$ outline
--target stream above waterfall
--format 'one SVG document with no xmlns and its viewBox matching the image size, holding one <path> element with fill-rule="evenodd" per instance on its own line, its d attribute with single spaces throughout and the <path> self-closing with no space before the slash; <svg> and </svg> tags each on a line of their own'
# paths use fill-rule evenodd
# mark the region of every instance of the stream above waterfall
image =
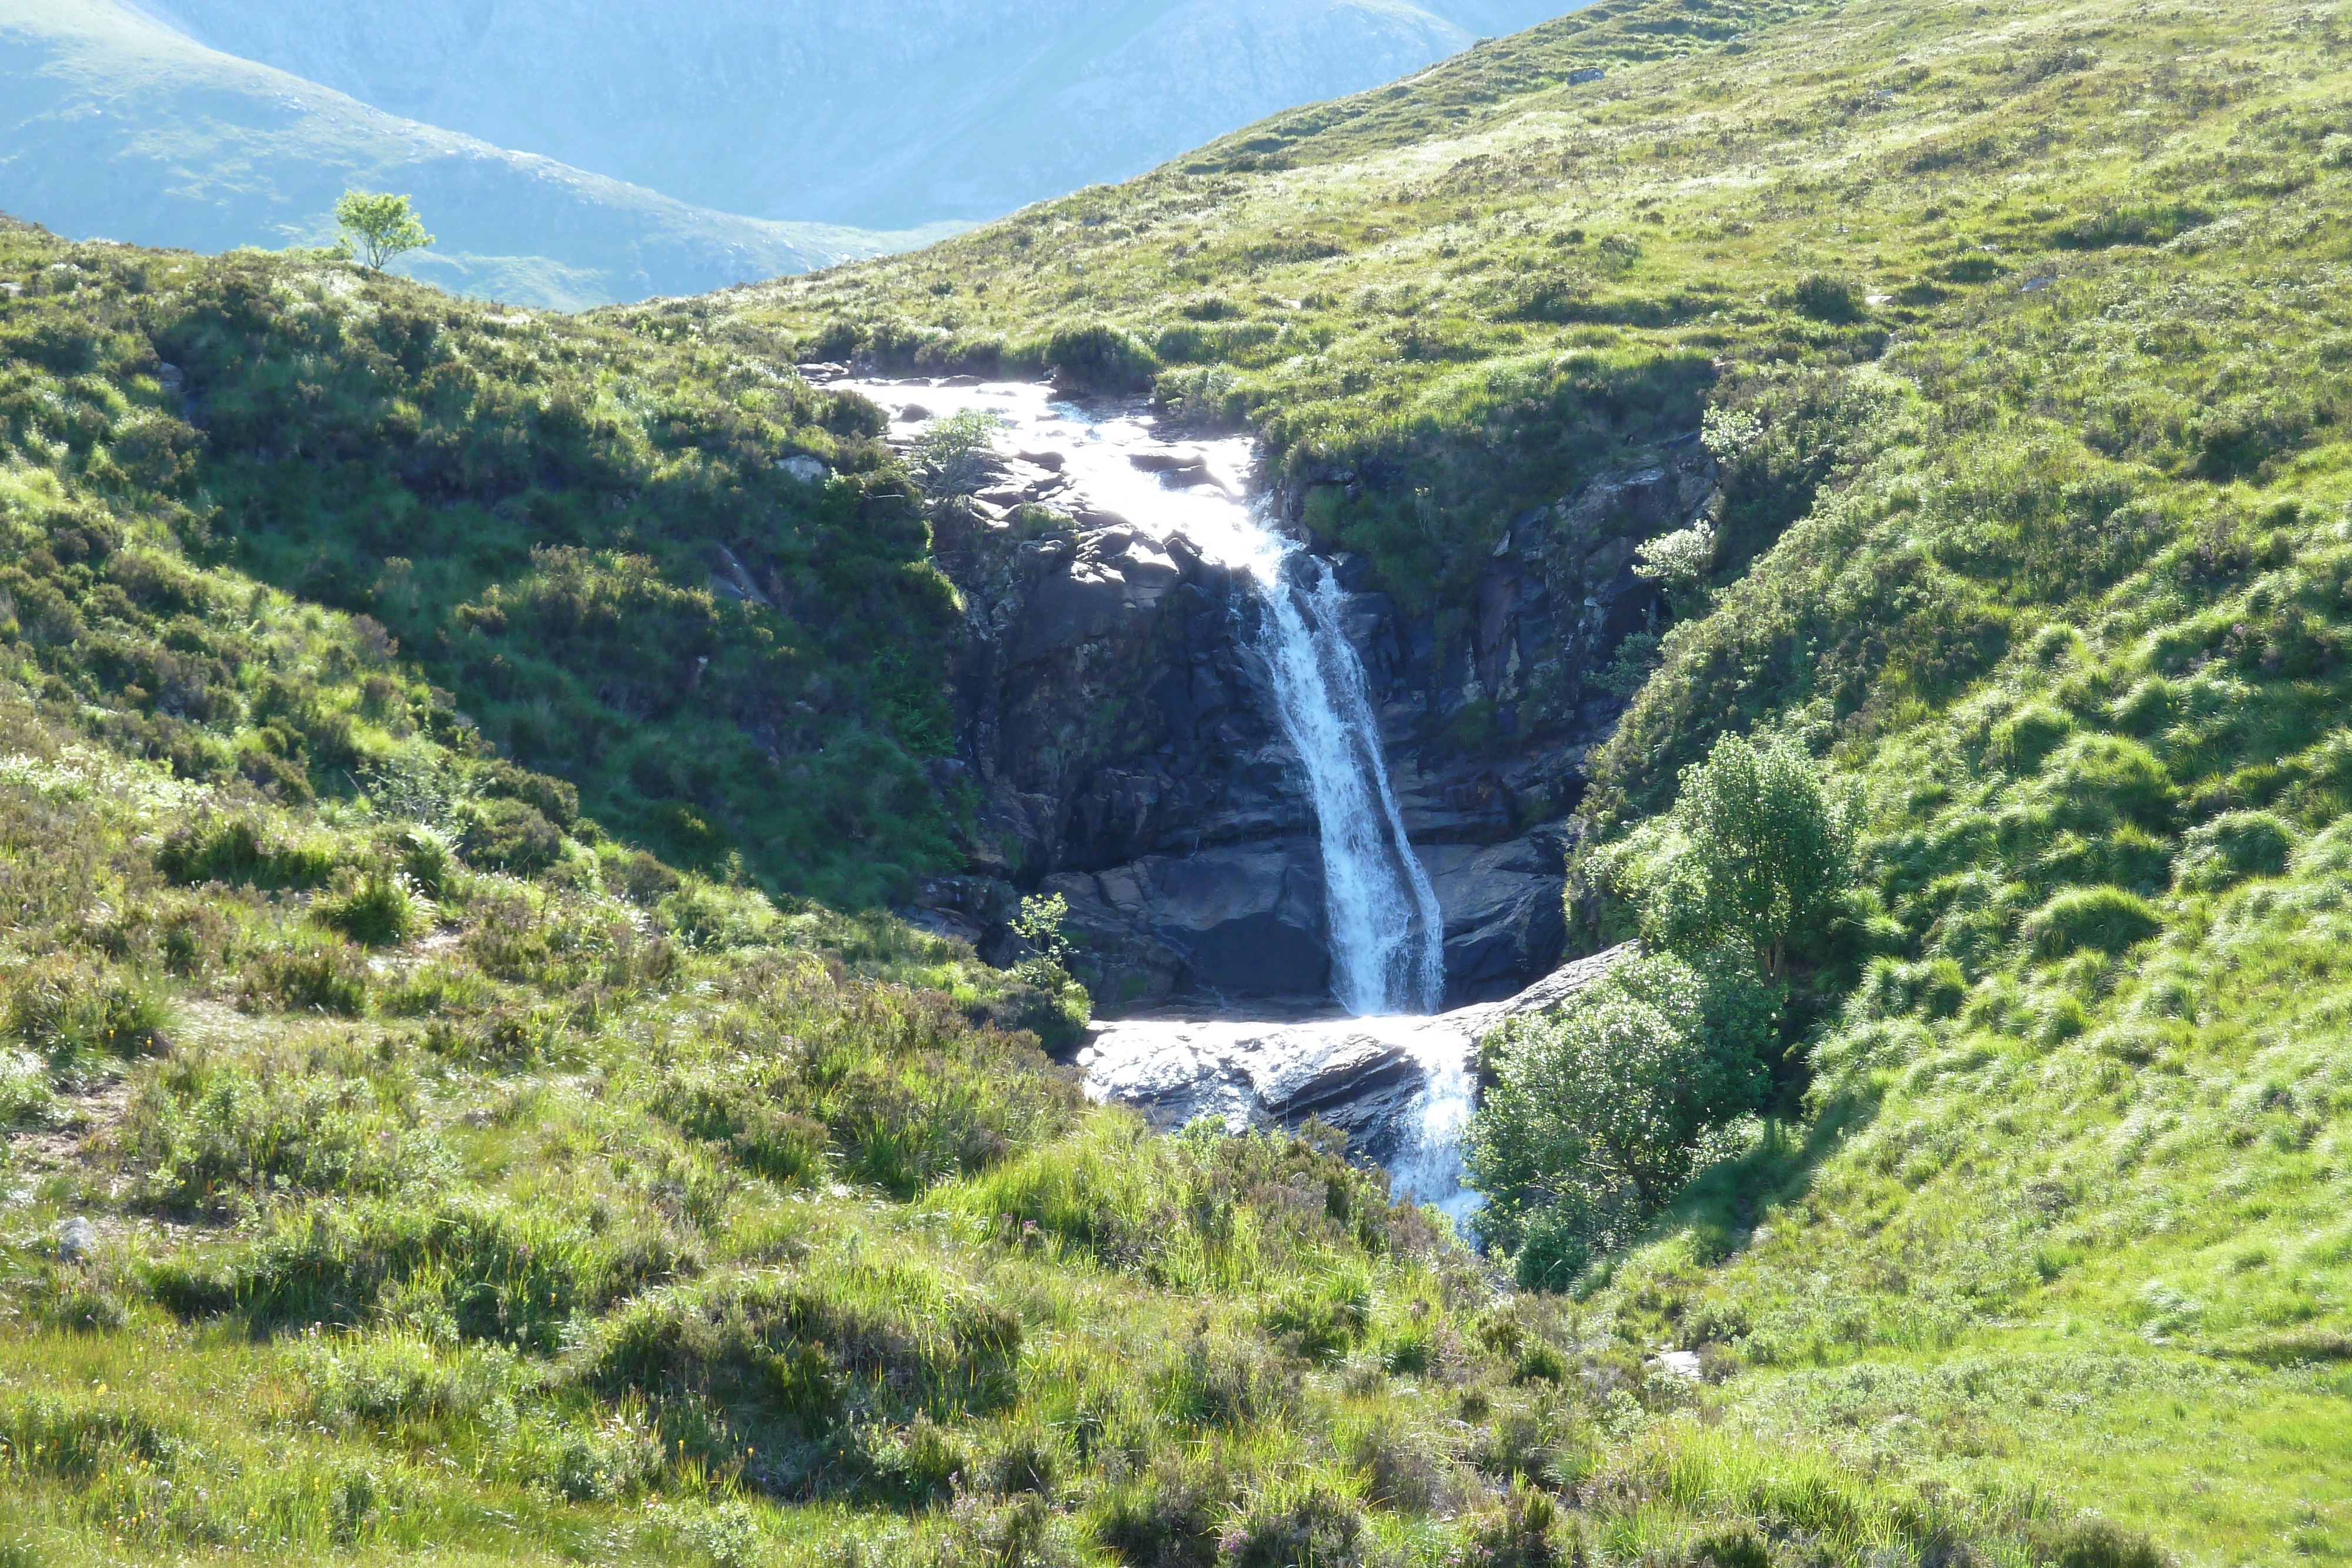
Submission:
<svg viewBox="0 0 2352 1568">
<path fill-rule="evenodd" d="M 1347 602 L 1330 568 L 1278 530 L 1253 495 L 1258 455 L 1248 438 L 1168 442 L 1144 404 L 1066 402 L 1040 384 L 954 381 L 833 382 L 866 396 L 891 415 L 891 439 L 906 445 L 937 417 L 974 410 L 995 415 L 1002 484 L 982 486 L 972 504 L 983 526 L 1013 530 L 1035 505 L 1058 512 L 1075 531 L 1132 528 L 1162 551 L 1189 551 L 1246 580 L 1255 594 L 1253 646 L 1265 664 L 1275 715 L 1318 837 L 1329 1002 L 1343 1016 L 1277 1022 L 1233 1017 L 1138 1019 L 1099 1025 L 1078 1058 L 1097 1097 L 1143 1103 L 1161 1121 L 1218 1113 L 1234 1125 L 1318 1116 L 1348 1131 L 1358 1149 L 1388 1166 L 1401 1193 L 1463 1214 L 1475 1199 L 1460 1186 L 1460 1137 L 1473 1103 L 1471 1019 L 1462 1013 L 1435 1016 L 1444 996 L 1444 917 L 1427 871 L 1409 841 L 1361 659 L 1346 629 Z"/>
</svg>

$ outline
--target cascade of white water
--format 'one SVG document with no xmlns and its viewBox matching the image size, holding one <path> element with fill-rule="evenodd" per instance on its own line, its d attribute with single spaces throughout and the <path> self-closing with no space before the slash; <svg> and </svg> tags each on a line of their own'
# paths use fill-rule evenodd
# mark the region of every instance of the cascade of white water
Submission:
<svg viewBox="0 0 2352 1568">
<path fill-rule="evenodd" d="M 1443 919 L 1431 882 L 1409 842 L 1389 775 L 1361 658 L 1344 632 L 1341 593 L 1328 570 L 1302 553 L 1289 553 L 1258 581 L 1265 606 L 1265 652 L 1273 674 L 1280 723 L 1302 759 L 1318 823 L 1336 998 L 1359 1017 L 1434 1012 L 1443 999 Z"/>
</svg>

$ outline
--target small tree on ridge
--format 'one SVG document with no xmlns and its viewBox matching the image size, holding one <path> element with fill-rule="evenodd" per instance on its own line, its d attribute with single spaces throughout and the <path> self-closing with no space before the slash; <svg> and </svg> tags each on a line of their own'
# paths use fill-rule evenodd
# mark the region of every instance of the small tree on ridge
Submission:
<svg viewBox="0 0 2352 1568">
<path fill-rule="evenodd" d="M 413 210 L 409 196 L 348 190 L 337 204 L 334 214 L 344 241 L 368 270 L 380 273 L 396 256 L 430 246 L 435 242 Z"/>
</svg>

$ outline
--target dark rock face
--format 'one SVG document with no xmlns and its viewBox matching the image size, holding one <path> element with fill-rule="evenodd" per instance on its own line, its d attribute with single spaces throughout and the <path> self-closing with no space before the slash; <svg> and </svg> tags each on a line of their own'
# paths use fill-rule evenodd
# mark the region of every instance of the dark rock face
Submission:
<svg viewBox="0 0 2352 1568">
<path fill-rule="evenodd" d="M 951 681 L 960 750 L 943 782 L 977 795 L 967 846 L 973 874 L 932 883 L 909 915 L 998 955 L 1020 889 L 1063 894 L 1083 949 L 1079 969 L 1108 1016 L 1184 997 L 1230 999 L 1322 995 L 1329 977 L 1317 831 L 1299 760 L 1279 728 L 1254 584 L 1175 538 L 1164 540 L 1058 494 L 1050 454 L 1024 454 L 1006 501 L 1046 497 L 1068 507 L 1069 526 L 1034 538 L 985 500 L 940 532 L 940 563 L 966 599 L 968 632 Z M 1554 966 L 1565 946 L 1561 880 L 1586 757 L 1612 726 L 1622 701 L 1597 685 L 1628 635 L 1664 621 L 1656 588 L 1632 570 L 1639 544 L 1709 515 L 1717 502 L 1711 463 L 1694 439 L 1652 466 L 1600 479 L 1562 502 L 1516 517 L 1481 578 L 1474 622 L 1452 646 L 1374 587 L 1368 561 L 1341 552 L 1322 557 L 1347 596 L 1347 632 L 1363 662 L 1404 820 L 1444 910 L 1448 1007 L 1508 997 Z M 1473 708 L 1487 720 L 1475 751 L 1449 739 Z M 1171 484 L 1196 479 L 1180 455 L 1166 458 Z M 1278 498 L 1278 511 L 1304 515 L 1304 489 Z"/>
<path fill-rule="evenodd" d="M 1561 896 L 1570 835 L 1558 825 L 1493 846 L 1435 844 L 1419 850 L 1445 915 L 1444 949 L 1448 1007 L 1510 997 L 1559 956 L 1568 937 Z"/>
</svg>

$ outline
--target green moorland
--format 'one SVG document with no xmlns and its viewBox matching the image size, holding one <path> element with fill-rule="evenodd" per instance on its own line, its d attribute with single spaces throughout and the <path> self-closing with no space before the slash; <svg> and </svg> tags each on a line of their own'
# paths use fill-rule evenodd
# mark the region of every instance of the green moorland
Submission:
<svg viewBox="0 0 2352 1568">
<path fill-rule="evenodd" d="M 8 1187 L 0 1235 L 0 1563 L 357 1562 L 1900 1565 L 2325 1563 L 2352 1554 L 2351 662 L 2352 28 L 2326 5 L 2000 7 L 1871 0 L 1840 7 L 1602 5 L 1373 95 L 1281 118 L 1125 188 L 1083 193 L 920 256 L 587 321 L 517 316 L 300 259 L 185 257 L 0 234 L 0 997 Z M 1047 368 L 1264 431 L 1324 529 L 1370 553 L 1402 592 L 1454 618 L 1505 519 L 1706 416 L 1728 500 L 1714 561 L 1596 774 L 1579 910 L 1599 939 L 1632 929 L 1627 876 L 1680 774 L 1728 729 L 1790 735 L 1861 793 L 1860 889 L 1791 970 L 1777 1103 L 1632 1249 L 1555 1293 L 1524 1290 L 1311 1140 L 1152 1135 L 1082 1097 L 1013 1025 L 1056 1022 L 1046 975 L 1002 977 L 856 908 L 945 852 L 920 760 L 940 742 L 926 654 L 954 612 L 869 410 L 803 388 L 788 361 L 863 349 L 908 364 Z M 774 468 L 791 452 L 832 465 L 814 489 Z M 1697 1352 L 1696 1383 L 1650 1363 L 1662 1345 Z"/>
<path fill-rule="evenodd" d="M 2352 546 L 2352 31 L 2340 6 L 1925 5 L 1905 2 L 1814 7 L 1603 4 L 1380 92 L 1276 119 L 1124 188 L 1083 193 L 927 253 L 679 307 L 712 336 L 792 331 L 805 352 L 1049 369 L 1070 380 L 1148 382 L 1178 414 L 1255 427 L 1307 496 L 1309 526 L 1374 558 L 1391 588 L 1458 633 L 1488 547 L 1512 515 L 1705 420 L 1727 489 L 1712 564 L 1595 773 L 1579 911 L 1598 941 L 1635 928 L 1617 873 L 1717 736 L 1762 727 L 1798 737 L 1864 794 L 1863 891 L 1801 966 L 1778 1112 L 1748 1155 L 1704 1176 L 1630 1260 L 1586 1275 L 1587 1304 L 1635 1339 L 1696 1348 L 1727 1376 L 1707 1406 L 1725 1431 L 1831 1445 L 1848 1470 L 1953 1497 L 2043 1490 L 2200 1560 L 2328 1560 L 2352 1552 L 2352 974 L 2346 967 Z"/>
</svg>

